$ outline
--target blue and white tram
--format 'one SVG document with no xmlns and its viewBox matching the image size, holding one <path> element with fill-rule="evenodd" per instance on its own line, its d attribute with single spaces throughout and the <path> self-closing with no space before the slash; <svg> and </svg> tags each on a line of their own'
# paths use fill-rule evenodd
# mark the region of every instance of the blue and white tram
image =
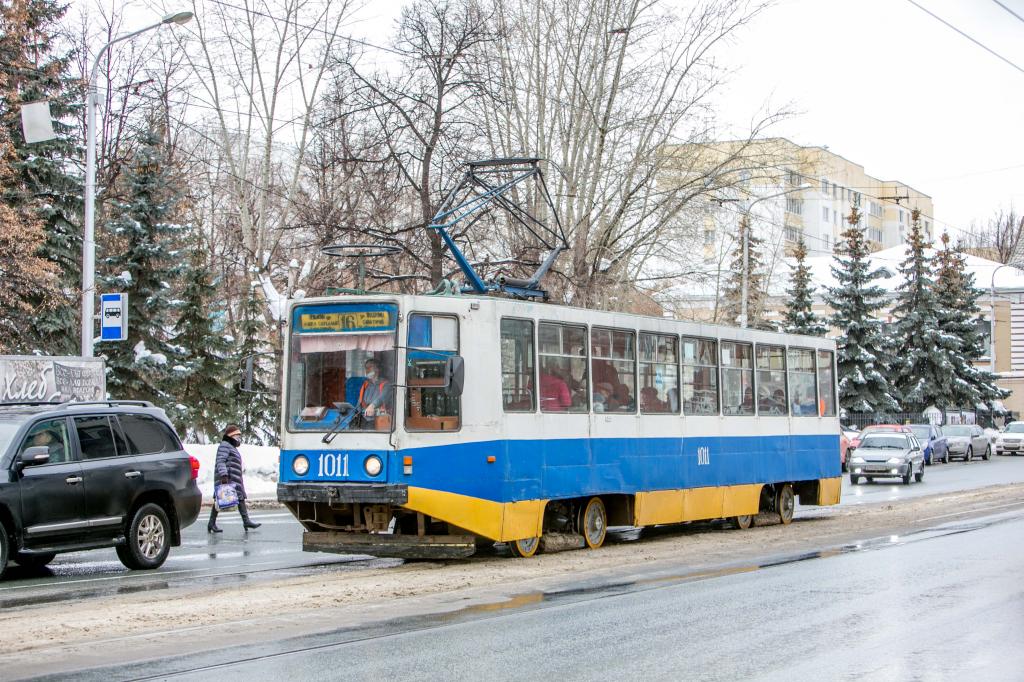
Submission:
<svg viewBox="0 0 1024 682">
<path fill-rule="evenodd" d="M 841 496 L 834 342 L 824 339 L 488 297 L 375 295 L 310 299 L 291 303 L 284 377 L 279 498 L 303 524 L 305 550 L 411 557 L 468 557 L 480 542 L 507 542 L 515 555 L 530 556 L 547 542 L 599 548 L 608 525 L 645 526 L 724 517 L 743 529 L 757 513 L 771 513 L 788 524 L 798 496 L 802 504 L 835 505 Z"/>
</svg>

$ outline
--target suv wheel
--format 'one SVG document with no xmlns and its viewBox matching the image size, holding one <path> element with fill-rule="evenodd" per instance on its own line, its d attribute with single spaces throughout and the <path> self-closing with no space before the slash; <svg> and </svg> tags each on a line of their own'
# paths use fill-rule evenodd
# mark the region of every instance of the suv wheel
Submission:
<svg viewBox="0 0 1024 682">
<path fill-rule="evenodd" d="M 170 548 L 170 525 L 166 514 L 162 508 L 152 502 L 141 506 L 134 514 L 127 528 L 125 544 L 116 547 L 118 557 L 125 566 L 131 569 L 155 569 L 162 565 L 167 558 Z"/>
</svg>

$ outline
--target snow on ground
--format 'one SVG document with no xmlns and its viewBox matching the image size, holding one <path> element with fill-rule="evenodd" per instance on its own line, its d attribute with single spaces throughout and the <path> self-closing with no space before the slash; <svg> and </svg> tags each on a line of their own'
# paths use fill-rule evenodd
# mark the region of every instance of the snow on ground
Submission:
<svg viewBox="0 0 1024 682">
<path fill-rule="evenodd" d="M 280 450 L 276 447 L 251 445 L 244 444 L 239 448 L 243 460 L 245 488 L 250 498 L 276 498 L 276 490 L 278 478 L 278 466 Z M 197 482 L 204 496 L 204 501 L 211 501 L 213 496 L 214 480 L 214 468 L 218 444 L 186 444 L 183 449 L 201 462 Z"/>
</svg>

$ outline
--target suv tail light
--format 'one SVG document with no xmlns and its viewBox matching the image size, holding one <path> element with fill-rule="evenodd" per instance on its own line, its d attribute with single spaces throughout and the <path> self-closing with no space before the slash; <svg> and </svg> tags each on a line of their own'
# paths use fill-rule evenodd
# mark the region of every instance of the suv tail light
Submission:
<svg viewBox="0 0 1024 682">
<path fill-rule="evenodd" d="M 191 479 L 197 479 L 200 467 L 200 463 L 198 459 L 193 456 L 189 456 L 191 467 Z"/>
</svg>

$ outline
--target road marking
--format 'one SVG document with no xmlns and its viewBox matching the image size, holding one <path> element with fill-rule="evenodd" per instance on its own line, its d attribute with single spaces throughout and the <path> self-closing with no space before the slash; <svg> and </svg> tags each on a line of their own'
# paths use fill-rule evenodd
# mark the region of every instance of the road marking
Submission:
<svg viewBox="0 0 1024 682">
<path fill-rule="evenodd" d="M 1015 507 L 1024 505 L 1024 502 L 1015 502 L 1006 504 L 989 506 L 985 507 L 980 507 L 968 510 L 946 514 L 922 518 L 917 520 L 920 522 L 945 518 L 973 513 L 979 511 L 985 511 L 1010 507 Z"/>
</svg>

